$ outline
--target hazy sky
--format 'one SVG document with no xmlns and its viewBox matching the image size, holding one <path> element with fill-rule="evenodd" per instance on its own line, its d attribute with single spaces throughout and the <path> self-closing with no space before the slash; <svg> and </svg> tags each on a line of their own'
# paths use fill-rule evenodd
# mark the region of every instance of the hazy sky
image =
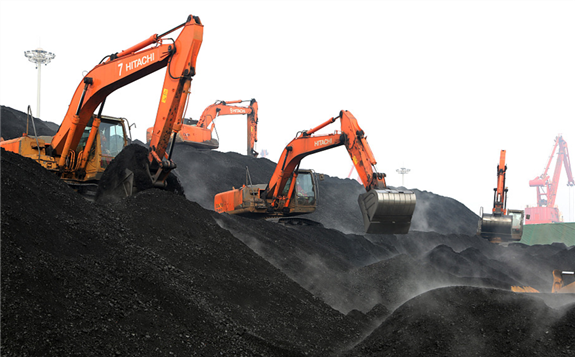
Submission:
<svg viewBox="0 0 575 357">
<path fill-rule="evenodd" d="M 199 16 L 204 26 L 204 38 L 198 59 L 187 116 L 198 119 L 204 108 L 217 100 L 256 99 L 259 104 L 259 133 L 257 150 L 268 149 L 270 159 L 276 162 L 287 143 L 301 130 L 310 129 L 345 110 L 352 112 L 362 127 L 378 161 L 377 169 L 387 174 L 388 185 L 400 186 L 403 178 L 395 171 L 403 166 L 412 170 L 405 177 L 405 185 L 456 199 L 478 214 L 480 207 L 491 209 L 500 150 L 507 149 L 509 208 L 519 209 L 536 204 L 536 192 L 528 181 L 543 173 L 558 133 L 575 148 L 575 1 L 359 1 L 172 1 L 56 1 L 0 0 L 0 104 L 25 112 L 29 104 L 36 114 L 37 70 L 24 56 L 24 51 L 40 47 L 57 55 L 52 63 L 42 68 L 40 119 L 61 123 L 75 90 L 84 75 L 109 54 L 119 52 L 153 35 L 162 33 L 184 22 L 189 14 Z M 145 130 L 154 123 L 165 71 L 161 70 L 109 95 L 103 114 L 126 117 L 136 125 L 132 137 L 145 141 Z M 246 152 L 246 116 L 223 116 L 216 120 L 221 151 Z M 353 164 L 342 147 L 304 158 L 302 166 L 333 176 L 347 177 Z M 566 186 L 566 175 L 563 168 L 557 201 L 566 221 L 575 221 L 574 189 Z M 340 129 L 336 122 L 321 133 Z"/>
</svg>

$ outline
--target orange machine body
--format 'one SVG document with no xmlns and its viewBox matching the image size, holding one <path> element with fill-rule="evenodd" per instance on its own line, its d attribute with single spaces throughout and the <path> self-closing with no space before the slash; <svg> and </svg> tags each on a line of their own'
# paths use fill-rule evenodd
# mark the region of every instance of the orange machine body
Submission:
<svg viewBox="0 0 575 357">
<path fill-rule="evenodd" d="M 165 180 L 167 174 L 174 166 L 166 153 L 172 131 L 178 131 L 181 124 L 181 115 L 186 104 L 192 77 L 195 73 L 196 61 L 203 37 L 203 26 L 198 18 L 190 15 L 186 22 L 160 35 L 155 34 L 124 51 L 107 56 L 89 72 L 85 76 L 76 90 L 60 127 L 56 134 L 48 142 L 44 140 L 44 153 L 51 163 L 50 168 L 66 180 L 74 182 L 83 182 L 87 180 L 86 170 L 89 157 L 94 144 L 100 141 L 99 131 L 102 120 L 102 112 L 105 100 L 112 92 L 162 68 L 167 67 L 165 78 L 162 89 L 154 128 L 150 144 L 150 170 L 157 170 L 154 176 L 155 180 Z M 165 37 L 176 30 L 181 30 L 176 40 Z M 2 146 L 16 150 L 14 143 L 7 143 Z M 98 115 L 93 114 L 100 107 Z"/>
<path fill-rule="evenodd" d="M 217 139 L 212 136 L 215 128 L 215 121 L 216 117 L 224 115 L 247 115 L 247 155 L 257 157 L 258 153 L 255 150 L 255 144 L 257 141 L 258 105 L 256 99 L 251 99 L 249 106 L 245 107 L 232 105 L 248 101 L 246 100 L 222 101 L 217 101 L 204 110 L 199 120 L 195 121 L 191 119 L 183 119 L 183 124 L 180 131 L 177 133 L 175 138 L 176 142 L 186 144 L 203 149 L 216 149 L 220 146 Z M 152 128 L 147 129 L 147 141 L 150 141 L 151 137 Z"/>
<path fill-rule="evenodd" d="M 299 133 L 284 149 L 273 174 L 267 185 L 250 185 L 217 194 L 214 200 L 214 207 L 217 212 L 224 213 L 250 215 L 259 215 L 263 217 L 289 216 L 314 212 L 316 205 L 316 183 L 313 173 L 309 170 L 300 170 L 299 167 L 302 159 L 308 155 L 344 145 L 354 165 L 367 192 L 372 194 L 365 200 L 360 197 L 360 206 L 365 219 L 366 212 L 372 212 L 365 227 L 368 232 L 372 228 L 386 226 L 386 232 L 407 233 L 415 205 L 415 196 L 411 191 L 401 192 L 388 190 L 385 180 L 385 174 L 379 173 L 375 170 L 376 160 L 363 132 L 354 116 L 348 111 L 341 111 L 339 115 L 330 119 L 316 127 Z M 313 136 L 316 132 L 337 120 L 340 119 L 341 130 L 330 134 Z M 369 201 L 368 207 L 363 207 L 364 201 Z M 398 225 L 402 228 L 397 230 Z"/>
<path fill-rule="evenodd" d="M 512 241 L 520 241 L 523 231 L 524 211 L 520 210 L 507 210 L 507 197 L 508 189 L 505 185 L 507 167 L 506 162 L 506 150 L 501 150 L 499 163 L 497 167 L 497 185 L 494 189 L 493 207 L 491 214 L 480 212 L 481 219 L 478 222 L 478 227 L 477 234 L 493 243 L 504 243 Z"/>
</svg>

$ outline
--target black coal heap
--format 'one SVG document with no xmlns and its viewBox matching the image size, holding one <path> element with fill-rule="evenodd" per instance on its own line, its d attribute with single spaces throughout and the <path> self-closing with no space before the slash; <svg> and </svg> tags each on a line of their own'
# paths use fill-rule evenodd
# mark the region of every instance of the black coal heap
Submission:
<svg viewBox="0 0 575 357">
<path fill-rule="evenodd" d="M 1 150 L 1 356 L 151 356 L 422 356 L 532 356 L 575 356 L 575 297 L 570 294 L 550 294 L 553 269 L 573 269 L 575 250 L 560 243 L 546 246 L 494 245 L 474 235 L 478 217 L 454 199 L 416 190 L 418 203 L 434 209 L 416 211 L 411 233 L 404 235 L 361 235 L 361 226 L 355 222 L 357 193 L 364 189 L 355 182 L 329 177 L 321 183 L 322 204 L 312 216 L 321 226 L 286 226 L 267 221 L 217 214 L 212 210 L 213 194 L 245 184 L 246 165 L 254 183 L 266 183 L 276 164 L 266 159 L 257 159 L 233 153 L 201 151 L 179 145 L 175 149 L 176 173 L 185 189 L 185 196 L 153 188 L 123 200 L 100 203 L 88 202 L 32 160 Z M 509 291 L 512 285 L 533 286 L 543 294 L 520 294 Z M 442 221 L 442 212 L 448 213 L 453 224 Z"/>
</svg>

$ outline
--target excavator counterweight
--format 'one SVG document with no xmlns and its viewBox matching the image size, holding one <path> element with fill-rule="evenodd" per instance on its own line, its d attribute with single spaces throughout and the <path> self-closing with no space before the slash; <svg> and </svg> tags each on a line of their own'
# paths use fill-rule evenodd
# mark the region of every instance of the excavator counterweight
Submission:
<svg viewBox="0 0 575 357">
<path fill-rule="evenodd" d="M 217 212 L 264 218 L 275 217 L 287 217 L 315 212 L 317 204 L 317 184 L 314 173 L 310 170 L 299 170 L 301 160 L 308 155 L 344 145 L 353 162 L 367 192 L 359 196 L 358 201 L 363 218 L 366 233 L 393 234 L 404 234 L 408 233 L 416 202 L 415 193 L 405 190 L 392 190 L 387 187 L 384 174 L 375 171 L 376 160 L 356 119 L 349 111 L 341 111 L 339 115 L 309 130 L 300 132 L 286 147 L 281 155 L 272 177 L 267 185 L 245 185 L 241 188 L 217 194 L 214 200 L 214 207 Z M 326 135 L 312 135 L 317 131 L 336 121 L 340 119 L 341 131 Z"/>
</svg>

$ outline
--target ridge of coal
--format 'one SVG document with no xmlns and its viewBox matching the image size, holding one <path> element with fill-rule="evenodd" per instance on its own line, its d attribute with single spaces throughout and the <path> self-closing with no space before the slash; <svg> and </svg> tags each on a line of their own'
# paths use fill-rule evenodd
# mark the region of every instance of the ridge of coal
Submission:
<svg viewBox="0 0 575 357">
<path fill-rule="evenodd" d="M 458 202 L 423 191 L 419 202 L 434 201 L 437 210 L 453 210 L 456 225 L 439 224 L 433 229 L 413 230 L 407 235 L 366 235 L 338 230 L 327 219 L 316 226 L 286 226 L 271 222 L 218 214 L 210 208 L 212 192 L 245 182 L 245 167 L 248 162 L 253 183 L 267 182 L 275 164 L 267 159 L 256 159 L 233 153 L 180 150 L 176 171 L 188 198 L 158 189 L 147 189 L 130 198 L 109 202 L 90 203 L 32 160 L 1 150 L 1 347 L 3 356 L 61 355 L 148 355 L 327 356 L 426 355 L 459 356 L 469 355 L 520 356 L 536 354 L 544 356 L 574 355 L 575 297 L 571 294 L 550 294 L 553 269 L 573 269 L 575 249 L 561 244 L 527 246 L 519 243 L 501 246 L 488 243 L 474 234 L 477 218 Z M 353 195 L 358 185 L 350 180 L 324 180 L 321 193 L 330 203 L 330 182 L 339 187 L 331 192 Z M 511 284 L 536 287 L 541 294 L 519 294 L 509 291 Z M 342 212 L 323 210 L 327 216 Z"/>
</svg>

